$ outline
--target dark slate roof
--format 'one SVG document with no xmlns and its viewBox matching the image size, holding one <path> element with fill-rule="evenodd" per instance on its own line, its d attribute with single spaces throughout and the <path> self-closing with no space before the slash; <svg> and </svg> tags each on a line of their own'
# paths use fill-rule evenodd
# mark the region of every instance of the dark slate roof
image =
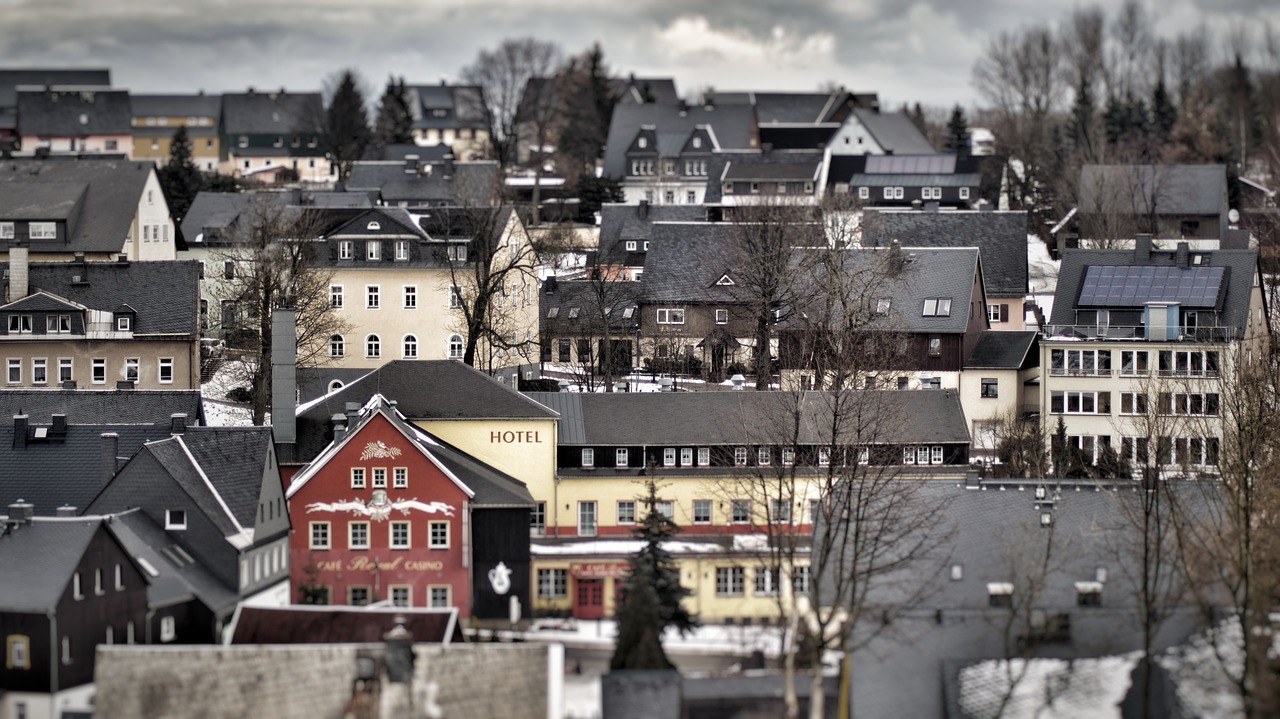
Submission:
<svg viewBox="0 0 1280 719">
<path fill-rule="evenodd" d="M 883 174 L 853 174 L 846 182 L 852 187 L 864 186 L 869 187 L 901 186 L 908 187 L 927 186 L 950 187 L 979 187 L 981 180 L 981 175 L 976 173 L 965 173 L 961 174 L 903 174 L 899 175 Z"/>
<path fill-rule="evenodd" d="M 68 88 L 64 89 L 55 88 L 50 90 L 31 91 L 19 90 L 17 99 L 19 132 L 23 134 L 58 137 L 80 137 L 90 135 L 127 135 L 132 133 L 131 106 L 128 91 L 122 90 Z"/>
<path fill-rule="evenodd" d="M 567 337 L 582 335 L 602 338 L 601 307 L 609 306 L 608 320 L 614 337 L 633 335 L 638 328 L 640 319 L 637 306 L 641 283 L 617 281 L 603 284 L 590 280 L 568 281 L 554 281 L 554 291 L 547 291 L 549 281 L 545 281 L 540 296 L 540 329 L 543 337 Z M 572 309 L 578 309 L 578 317 L 572 317 Z M 632 311 L 630 317 L 623 316 L 628 308 Z"/>
<path fill-rule="evenodd" d="M 144 476 L 161 473 L 159 477 L 150 477 L 152 481 L 160 482 L 166 476 L 183 489 L 195 504 L 225 538 L 239 533 L 242 526 L 237 528 L 235 514 L 224 510 L 220 500 L 220 492 L 208 482 L 202 468 L 191 460 L 180 437 L 176 436 L 165 439 L 147 442 L 139 451 L 138 456 L 150 454 L 156 462 L 141 462 L 135 457 L 126 468 L 122 469 L 122 473 L 129 472 L 135 483 L 139 481 L 135 472 Z M 255 489 L 261 486 L 261 476 L 259 476 Z"/>
<path fill-rule="evenodd" d="M 428 236 L 405 208 L 380 206 L 369 208 L 355 215 L 341 224 L 331 229 L 326 236 L 330 238 L 337 238 L 345 236 L 395 236 L 400 237 L 409 236 L 422 240 L 430 240 Z M 374 230 L 369 229 L 369 223 L 378 223 L 378 229 Z"/>
<path fill-rule="evenodd" d="M 943 212 L 868 210 L 864 212 L 862 228 L 864 246 L 886 246 L 897 239 L 903 247 L 977 247 L 981 250 L 985 286 L 988 294 L 998 296 L 1026 296 L 1028 289 L 1027 251 L 1028 221 L 1026 212 L 947 211 Z"/>
<path fill-rule="evenodd" d="M 965 363 L 965 369 L 1021 369 L 1037 361 L 1036 349 L 1039 333 L 1034 331 L 1016 332 L 987 331 L 982 333 Z"/>
<path fill-rule="evenodd" d="M 227 93 L 223 95 L 222 108 L 223 135 L 280 135 L 302 132 L 315 132 L 315 123 L 322 115 L 322 102 L 320 93 L 276 92 Z"/>
<path fill-rule="evenodd" d="M 654 205 L 646 203 L 633 205 L 623 204 L 604 204 L 601 209 L 600 237 L 599 246 L 601 256 L 608 262 L 617 261 L 625 251 L 625 241 L 632 240 L 640 242 L 639 251 L 643 251 L 643 241 L 651 239 L 655 222 L 683 221 L 702 221 L 706 219 L 706 208 L 695 205 Z"/>
<path fill-rule="evenodd" d="M 865 109 L 855 109 L 854 114 L 875 140 L 884 150 L 891 151 L 895 154 L 932 154 L 936 151 L 920 131 L 905 113 L 897 112 L 884 113 Z"/>
<path fill-rule="evenodd" d="M 65 437 L 58 441 L 28 442 L 24 449 L 14 449 L 14 423 L 11 415 L 0 424 L 0 506 L 6 507 L 20 498 L 33 504 L 37 515 L 54 516 L 58 507 L 69 505 L 83 511 L 104 486 L 106 478 L 102 434 L 110 432 L 118 435 L 117 458 L 131 457 L 145 441 L 169 436 L 170 428 L 167 416 L 161 424 L 69 424 Z"/>
<path fill-rule="evenodd" d="M 65 194 L 66 183 L 88 184 L 74 229 L 66 244 L 56 241 L 32 243 L 32 251 L 112 253 L 122 251 L 136 214 L 146 181 L 154 170 L 154 163 L 100 158 L 80 159 L 13 159 L 0 162 L 0 195 L 7 194 L 10 188 L 23 185 L 56 183 L 50 191 L 56 194 Z"/>
<path fill-rule="evenodd" d="M 454 162 L 452 174 L 448 174 L 443 163 L 420 161 L 416 173 L 405 173 L 405 162 L 359 162 L 354 165 L 347 186 L 350 190 L 377 191 L 385 204 L 397 204 L 404 202 L 414 205 L 423 204 L 436 205 L 442 202 L 487 205 L 500 189 L 501 176 L 496 161 Z"/>
<path fill-rule="evenodd" d="M 981 266 L 977 248 L 926 248 L 902 247 L 897 261 L 889 249 L 857 248 L 847 250 L 844 255 L 847 277 L 865 278 L 876 286 L 865 289 L 869 298 L 890 300 L 888 313 L 883 316 L 885 326 L 896 331 L 915 333 L 963 333 L 967 330 L 969 301 Z M 818 321 L 818 315 L 810 319 L 807 306 L 801 303 L 781 325 L 784 329 L 805 328 L 810 321 Z M 923 316 L 924 302 L 930 298 L 950 298 L 951 310 L 949 316 Z M 891 270 L 890 263 L 898 262 L 898 271 Z M 816 265 L 812 271 L 818 273 L 823 271 L 821 265 Z M 819 275 L 816 280 L 820 288 L 824 284 Z M 797 250 L 796 262 L 803 261 Z"/>
<path fill-rule="evenodd" d="M 416 643 L 446 643 L 461 638 L 456 626 L 456 609 L 346 607 L 297 605 L 286 608 L 241 605 L 236 611 L 230 644 L 305 644 L 382 643 L 385 635 L 401 621 Z"/>
<path fill-rule="evenodd" d="M 209 95 L 201 94 L 131 94 L 132 115 L 138 118 L 157 117 L 183 117 L 212 118 L 216 124 L 221 113 L 222 101 L 221 95 L 213 94 Z M 167 126 L 163 128 L 172 131 L 176 130 L 177 126 Z M 186 128 L 190 131 L 202 129 L 197 126 Z M 144 121 L 140 128 L 147 128 Z"/>
<path fill-rule="evenodd" d="M 162 606 L 195 598 L 218 616 L 224 616 L 236 607 L 239 600 L 238 593 L 221 582 L 199 562 L 174 562 L 170 557 L 171 548 L 181 546 L 143 511 L 126 511 L 113 515 L 107 526 L 134 560 L 145 560 L 146 564 L 139 563 L 148 580 L 147 602 L 153 606 Z M 147 566 L 157 571 L 157 575 L 152 575 Z"/>
<path fill-rule="evenodd" d="M 56 183 L 14 183 L 0 197 L 0 220 L 63 220 L 71 222 L 73 228 L 88 188 L 88 184 L 77 182 L 60 182 Z"/>
<path fill-rule="evenodd" d="M 337 391 L 299 408 L 295 460 L 307 461 L 319 454 L 330 442 L 332 436 L 331 417 L 344 413 L 346 402 L 355 402 L 363 406 L 374 393 L 398 402 L 397 410 L 411 420 L 432 419 L 547 419 L 556 417 L 553 412 L 472 367 L 453 360 L 393 360 Z"/>
<path fill-rule="evenodd" d="M 651 99 L 647 101 L 655 104 L 676 105 L 681 101 L 673 78 L 638 78 L 633 75 L 626 78 L 614 78 L 610 80 L 610 86 L 618 100 L 618 104 L 634 104 L 646 102 L 646 95 Z"/>
<path fill-rule="evenodd" d="M 143 424 L 167 427 L 173 414 L 186 414 L 188 426 L 203 421 L 200 390 L 114 390 L 104 391 L 45 389 L 0 389 L 0 418 L 11 418 L 17 414 L 26 414 L 32 424 L 50 424 L 52 414 L 64 414 L 69 425 L 126 424 Z"/>
<path fill-rule="evenodd" d="M 356 165 L 366 162 L 391 162 L 402 163 L 408 160 L 428 162 L 443 162 L 446 155 L 453 154 L 450 146 L 442 143 L 429 146 L 420 146 L 410 143 L 382 145 L 370 144 L 366 149 L 364 155 Z"/>
<path fill-rule="evenodd" d="M 197 336 L 200 263 L 193 261 L 151 261 L 130 263 L 110 262 L 86 262 L 30 263 L 29 278 L 31 291 L 45 291 L 94 309 L 110 312 L 127 303 L 137 314 L 134 326 L 134 337 L 149 335 L 168 335 Z M 0 265 L 7 270 L 8 264 Z"/>
<path fill-rule="evenodd" d="M 344 223 L 356 214 L 352 211 L 373 207 L 368 195 L 362 192 L 327 192 L 294 189 L 282 191 L 245 192 L 216 192 L 200 191 L 182 221 L 182 233 L 191 247 L 234 242 L 241 216 L 251 212 L 257 202 L 269 202 L 272 208 L 294 208 L 287 211 L 294 212 L 315 209 L 324 227 L 332 227 Z"/>
<path fill-rule="evenodd" d="M 406 87 L 414 129 L 472 128 L 477 129 L 487 128 L 487 113 L 482 90 L 479 86 L 442 85 L 410 85 Z M 444 110 L 445 115 L 438 117 L 433 114 L 432 110 Z"/>
<path fill-rule="evenodd" d="M 620 178 L 626 174 L 626 152 L 642 126 L 654 125 L 660 135 L 668 135 L 679 140 L 679 147 L 700 124 L 710 126 L 721 150 L 752 149 L 757 143 L 754 110 L 750 105 L 731 105 L 709 109 L 702 107 L 691 107 L 686 110 L 679 106 L 654 104 L 619 105 L 614 109 L 604 156 L 603 172 L 605 176 Z"/>
<path fill-rule="evenodd" d="M 562 446 L 582 445 L 623 446 L 650 445 L 715 445 L 783 442 L 798 407 L 802 417 L 799 439 L 800 444 L 823 444 L 823 420 L 830 417 L 834 395 L 826 392 L 728 392 L 650 393 L 526 393 L 530 397 L 560 412 L 558 439 Z M 967 425 L 956 390 L 876 391 L 861 390 L 842 394 L 841 402 L 858 401 L 863 408 L 873 407 L 882 420 L 874 437 L 864 437 L 861 443 L 876 444 L 923 443 L 965 443 L 969 441 Z"/>
<path fill-rule="evenodd" d="M 743 180 L 781 180 L 817 182 L 823 165 L 823 152 L 814 150 L 788 150 L 757 154 L 749 153 L 735 153 L 727 157 L 727 169 L 718 178 L 726 181 Z"/>
<path fill-rule="evenodd" d="M 1225 167 L 1221 165 L 1086 165 L 1081 168 L 1079 198 L 1081 213 L 1122 212 L 1183 215 L 1220 215 L 1226 212 L 1228 199 Z"/>
<path fill-rule="evenodd" d="M 272 435 L 270 427 L 193 427 L 174 439 L 180 441 L 213 483 L 216 490 L 241 525 L 246 528 L 255 527 L 264 473 L 268 465 L 268 455 L 271 450 Z"/>
<path fill-rule="evenodd" d="M 12 108 L 17 106 L 17 88 L 21 86 L 71 86 L 105 88 L 111 86 L 110 69 L 80 68 L 14 68 L 0 70 L 0 108 Z"/>
<path fill-rule="evenodd" d="M 1135 249 L 1111 250 L 1074 249 L 1063 252 L 1050 325 L 1075 325 L 1075 313 L 1085 272 L 1089 266 L 1139 266 L 1172 267 L 1177 265 L 1176 250 L 1152 250 L 1148 259 L 1141 259 Z M 1223 326 L 1234 327 L 1242 337 L 1249 320 L 1249 307 L 1254 276 L 1258 271 L 1258 252 L 1254 250 L 1198 250 L 1193 253 L 1203 257 L 1200 267 L 1227 267 L 1226 289 L 1221 308 Z"/>
<path fill-rule="evenodd" d="M 645 257 L 642 281 L 642 296 L 645 303 L 678 302 L 734 304 L 738 302 L 735 287 L 716 284 L 725 274 L 731 277 L 744 260 L 734 225 L 726 223 L 661 223 L 653 227 L 653 243 Z"/>
<path fill-rule="evenodd" d="M 0 576 L 7 578 L 0 590 L 0 612 L 42 613 L 54 610 L 71 580 L 72 575 L 96 533 L 104 530 L 100 517 L 70 520 L 48 520 L 38 519 L 7 532 L 0 531 Z"/>
</svg>

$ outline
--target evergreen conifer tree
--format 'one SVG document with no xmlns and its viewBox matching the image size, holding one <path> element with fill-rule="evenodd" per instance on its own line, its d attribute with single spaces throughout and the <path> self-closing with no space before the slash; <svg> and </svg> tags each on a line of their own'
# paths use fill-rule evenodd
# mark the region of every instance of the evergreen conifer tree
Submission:
<svg viewBox="0 0 1280 719">
<path fill-rule="evenodd" d="M 403 144 L 412 142 L 412 117 L 408 99 L 408 94 L 403 77 L 399 78 L 389 77 L 386 87 L 380 101 L 374 131 L 374 142 L 381 147 L 394 144 Z"/>
<path fill-rule="evenodd" d="M 343 183 L 348 179 L 354 162 L 360 158 L 372 138 L 365 107 L 365 98 L 353 71 L 347 70 L 342 73 L 324 114 L 322 140 L 332 163 L 337 167 L 338 180 Z"/>
<path fill-rule="evenodd" d="M 177 223 L 181 221 L 204 184 L 203 176 L 192 159 L 192 146 L 185 126 L 180 126 L 171 138 L 169 159 L 166 165 L 158 170 L 157 175 L 172 218 Z"/>
<path fill-rule="evenodd" d="M 627 582 L 619 613 L 618 637 L 611 669 L 658 669 L 671 667 L 661 648 L 661 638 L 666 628 L 674 626 L 683 634 L 697 627 L 699 623 L 680 602 L 692 593 L 680 585 L 678 567 L 671 553 L 661 545 L 679 531 L 678 525 L 657 509 L 657 483 L 651 479 L 647 483 L 647 493 L 644 499 L 647 514 L 634 533 L 646 543 L 630 561 L 631 574 Z"/>
<path fill-rule="evenodd" d="M 947 125 L 947 132 L 945 146 L 947 152 L 963 155 L 967 155 L 969 147 L 968 138 L 969 127 L 962 106 L 957 103 L 954 107 Z"/>
</svg>

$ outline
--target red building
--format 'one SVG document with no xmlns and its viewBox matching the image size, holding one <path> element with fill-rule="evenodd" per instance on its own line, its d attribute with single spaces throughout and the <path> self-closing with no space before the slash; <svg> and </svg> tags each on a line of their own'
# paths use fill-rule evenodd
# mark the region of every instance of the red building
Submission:
<svg viewBox="0 0 1280 719">
<path fill-rule="evenodd" d="M 457 608 L 461 617 L 506 618 L 513 598 L 529 606 L 529 512 L 535 504 L 525 485 L 409 423 L 388 401 L 376 394 L 358 414 L 334 416 L 334 441 L 294 478 L 286 494 L 294 529 L 291 541 L 291 586 L 294 602 L 357 605 L 384 602 L 399 606 Z"/>
</svg>

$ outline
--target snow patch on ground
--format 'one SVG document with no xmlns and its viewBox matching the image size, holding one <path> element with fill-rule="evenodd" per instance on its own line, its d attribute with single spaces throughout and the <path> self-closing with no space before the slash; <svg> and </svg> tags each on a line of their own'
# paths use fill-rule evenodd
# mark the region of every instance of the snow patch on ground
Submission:
<svg viewBox="0 0 1280 719">
<path fill-rule="evenodd" d="M 251 409 L 248 404 L 231 401 L 227 397 L 228 392 L 236 388 L 246 387 L 245 379 L 246 371 L 243 361 L 235 360 L 224 362 L 212 378 L 201 385 L 201 390 L 206 426 L 215 427 L 253 426 Z M 270 412 L 264 417 L 264 425 L 270 425 Z"/>
<path fill-rule="evenodd" d="M 1069 661 L 1058 659 L 1038 659 L 988 660 L 962 669 L 960 673 L 960 707 L 967 717 L 995 717 L 1004 696 L 1009 693 L 1009 701 L 999 716 L 1003 719 L 1072 719 L 1080 717 L 1095 719 L 1121 718 L 1120 705 L 1130 687 L 1130 675 L 1142 653 L 1135 652 L 1126 655 Z M 1010 676 L 1016 680 L 1010 693 Z"/>
<path fill-rule="evenodd" d="M 1047 245 L 1034 234 L 1028 234 L 1027 252 L 1030 299 L 1041 307 L 1046 321 L 1050 320 L 1061 261 L 1052 259 Z"/>
<path fill-rule="evenodd" d="M 1242 671 L 1244 661 L 1242 635 L 1239 622 L 1228 620 L 1218 625 L 1214 631 L 1195 635 L 1184 645 L 1176 647 L 1157 659 L 1160 665 L 1169 672 L 1175 685 L 1178 700 L 1191 716 L 1211 718 L 1243 717 L 1243 709 L 1238 691 L 1228 672 L 1238 676 Z"/>
</svg>

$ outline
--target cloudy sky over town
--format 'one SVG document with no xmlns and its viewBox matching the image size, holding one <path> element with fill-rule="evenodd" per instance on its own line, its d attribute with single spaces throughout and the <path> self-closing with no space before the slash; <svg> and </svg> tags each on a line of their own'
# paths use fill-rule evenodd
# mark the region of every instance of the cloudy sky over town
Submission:
<svg viewBox="0 0 1280 719">
<path fill-rule="evenodd" d="M 614 72 L 675 77 L 683 95 L 709 85 L 718 89 L 812 90 L 832 82 L 858 90 L 879 92 L 885 103 L 919 102 L 934 106 L 976 102 L 970 71 L 986 40 L 1001 31 L 1064 18 L 1077 0 L 669 0 L 212 0 L 0 0 L 0 64 L 7 66 L 108 66 L 115 84 L 137 92 L 240 91 L 249 86 L 318 89 L 323 79 L 343 67 L 355 67 L 378 89 L 390 72 L 417 83 L 453 80 L 480 48 L 496 46 L 503 38 L 530 35 L 555 42 L 574 53 L 599 40 Z M 1168 38 L 1206 25 L 1224 38 L 1234 27 L 1258 32 L 1268 21 L 1280 32 L 1280 4 L 1272 0 L 1162 0 L 1153 16 L 1155 33 Z M 1121 0 L 1099 2 L 1110 14 Z"/>
</svg>

